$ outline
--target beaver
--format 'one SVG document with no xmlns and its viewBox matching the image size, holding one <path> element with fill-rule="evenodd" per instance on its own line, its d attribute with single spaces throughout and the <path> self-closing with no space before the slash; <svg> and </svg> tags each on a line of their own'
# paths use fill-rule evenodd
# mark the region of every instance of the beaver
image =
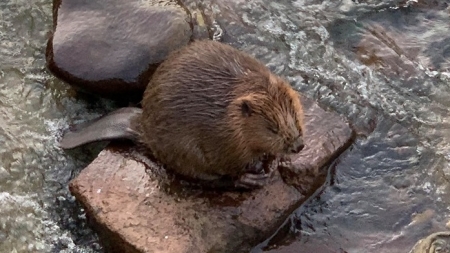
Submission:
<svg viewBox="0 0 450 253">
<path fill-rule="evenodd" d="M 94 122 L 86 127 L 65 134 L 60 143 L 61 148 L 72 148 L 89 142 L 122 138 L 132 139 L 146 146 L 156 159 L 170 169 L 182 175 L 203 180 L 213 180 L 227 175 L 237 180 L 235 186 L 248 188 L 262 186 L 267 174 L 255 170 L 256 165 L 265 155 L 284 155 L 296 153 L 303 149 L 303 111 L 298 93 L 285 80 L 274 74 L 262 63 L 250 55 L 223 43 L 209 40 L 194 42 L 172 53 L 168 57 L 155 71 L 145 91 L 141 102 L 142 110 L 137 108 L 123 108 Z"/>
</svg>

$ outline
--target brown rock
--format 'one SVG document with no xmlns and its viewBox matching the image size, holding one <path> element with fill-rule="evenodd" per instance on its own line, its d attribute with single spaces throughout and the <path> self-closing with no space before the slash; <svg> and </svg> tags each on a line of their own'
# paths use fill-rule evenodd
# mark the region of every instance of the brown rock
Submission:
<svg viewBox="0 0 450 253">
<path fill-rule="evenodd" d="M 50 70 L 58 77 L 72 85 L 85 91 L 108 97 L 118 97 L 123 99 L 130 95 L 140 96 L 148 83 L 148 79 L 159 63 L 163 61 L 169 52 L 187 44 L 192 37 L 191 18 L 189 13 L 179 1 L 172 0 L 154 1 L 126 0 L 94 0 L 90 1 L 78 0 L 54 0 L 53 5 L 54 11 L 54 32 L 47 45 L 47 63 Z"/>
<path fill-rule="evenodd" d="M 189 252 L 247 252 L 255 245 L 271 235 L 283 222 L 286 218 L 307 196 L 301 193 L 294 187 L 286 185 L 277 172 L 272 179 L 272 182 L 263 188 L 247 192 L 226 192 L 202 191 L 177 185 L 157 169 L 146 169 L 145 165 L 130 158 L 128 154 L 133 148 L 113 145 L 101 152 L 98 157 L 71 182 L 70 190 L 86 209 L 87 214 L 108 252 L 174 252 L 178 253 Z M 336 156 L 350 139 L 352 131 L 334 114 L 323 110 L 309 100 L 304 100 L 306 108 L 306 125 L 310 133 L 319 134 L 323 133 L 348 134 L 341 136 L 317 136 L 307 139 L 311 149 L 306 156 L 300 155 L 293 161 L 298 170 L 302 164 L 318 168 L 329 161 L 323 160 Z M 322 182 L 322 174 L 318 173 L 318 180 Z M 295 176 L 298 171 L 294 169 L 290 173 Z M 305 162 L 301 159 L 312 159 Z M 299 181 L 291 179 L 294 183 Z M 312 185 L 318 185 L 311 181 Z"/>
</svg>

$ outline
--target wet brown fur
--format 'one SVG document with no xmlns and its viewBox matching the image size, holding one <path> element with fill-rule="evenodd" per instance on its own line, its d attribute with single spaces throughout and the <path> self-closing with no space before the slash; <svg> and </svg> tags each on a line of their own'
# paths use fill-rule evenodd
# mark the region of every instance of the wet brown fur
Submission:
<svg viewBox="0 0 450 253">
<path fill-rule="evenodd" d="M 139 120 L 141 133 L 140 140 L 151 150 L 155 157 L 169 168 L 181 174 L 202 179 L 212 179 L 225 175 L 237 176 L 244 172 L 247 165 L 252 163 L 265 154 L 289 153 L 295 139 L 302 136 L 303 112 L 298 95 L 285 80 L 271 73 L 267 67 L 253 57 L 230 46 L 215 41 L 197 41 L 173 53 L 156 70 L 144 94 L 142 103 L 143 112 Z"/>
</svg>

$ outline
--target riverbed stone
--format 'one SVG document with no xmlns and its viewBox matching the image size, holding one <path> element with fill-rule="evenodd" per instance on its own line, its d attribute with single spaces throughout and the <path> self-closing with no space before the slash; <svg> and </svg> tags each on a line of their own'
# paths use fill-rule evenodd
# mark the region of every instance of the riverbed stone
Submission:
<svg viewBox="0 0 450 253">
<path fill-rule="evenodd" d="M 441 232 L 436 232 L 418 241 L 409 252 L 410 253 L 450 253 L 450 231 L 439 231 Z"/>
<path fill-rule="evenodd" d="M 47 64 L 50 71 L 58 77 L 73 86 L 86 92 L 108 97 L 124 99 L 130 96 L 140 96 L 148 83 L 149 78 L 159 64 L 167 57 L 168 53 L 188 44 L 192 35 L 192 23 L 190 14 L 180 1 L 172 0 L 69 0 L 53 0 L 53 15 L 54 31 L 47 45 Z"/>
<path fill-rule="evenodd" d="M 285 176 L 281 177 L 280 172 L 276 171 L 268 184 L 260 189 L 242 192 L 202 190 L 184 186 L 171 179 L 170 174 L 155 164 L 143 163 L 134 158 L 135 146 L 120 144 L 116 142 L 112 143 L 70 183 L 70 191 L 85 208 L 90 223 L 97 232 L 107 252 L 149 252 L 180 253 L 187 252 L 248 252 L 254 246 L 270 236 L 299 205 L 311 195 L 309 190 L 307 194 L 304 189 L 316 189 L 324 183 L 327 168 L 322 167 L 332 158 L 337 156 L 351 141 L 352 131 L 344 120 L 334 113 L 323 110 L 312 101 L 301 97 L 306 110 L 306 133 L 321 134 L 305 139 L 305 143 L 308 155 L 293 156 L 293 170 L 289 172 L 287 167 L 280 170 Z M 309 180 L 303 182 L 311 185 L 298 188 L 299 180 L 292 180 L 293 185 L 286 184 L 283 180 L 287 175 L 296 177 L 300 168 L 308 169 Z"/>
</svg>

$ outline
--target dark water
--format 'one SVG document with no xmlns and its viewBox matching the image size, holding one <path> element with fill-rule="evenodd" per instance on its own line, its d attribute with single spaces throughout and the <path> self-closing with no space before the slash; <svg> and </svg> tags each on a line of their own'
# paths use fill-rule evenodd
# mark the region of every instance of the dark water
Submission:
<svg viewBox="0 0 450 253">
<path fill-rule="evenodd" d="M 383 252 L 407 252 L 418 239 L 433 232 L 445 229 L 450 217 L 450 130 L 450 85 L 450 14 L 449 1 L 332 1 L 306 0 L 290 1 L 250 0 L 187 1 L 192 10 L 201 9 L 224 29 L 224 40 L 256 56 L 267 64 L 273 71 L 286 77 L 296 88 L 326 107 L 347 117 L 358 133 L 357 141 L 331 166 L 330 179 L 326 186 L 294 213 L 268 246 L 260 245 L 253 252 Z M 67 85 L 53 77 L 45 68 L 45 45 L 51 26 L 51 0 L 12 0 L 0 2 L 0 173 L 0 252 L 101 252 L 94 235 L 86 226 L 83 212 L 68 192 L 67 183 L 100 151 L 101 145 L 65 153 L 54 145 L 68 123 L 91 119 L 111 110 L 115 106 L 109 101 L 89 97 L 75 98 Z"/>
</svg>

